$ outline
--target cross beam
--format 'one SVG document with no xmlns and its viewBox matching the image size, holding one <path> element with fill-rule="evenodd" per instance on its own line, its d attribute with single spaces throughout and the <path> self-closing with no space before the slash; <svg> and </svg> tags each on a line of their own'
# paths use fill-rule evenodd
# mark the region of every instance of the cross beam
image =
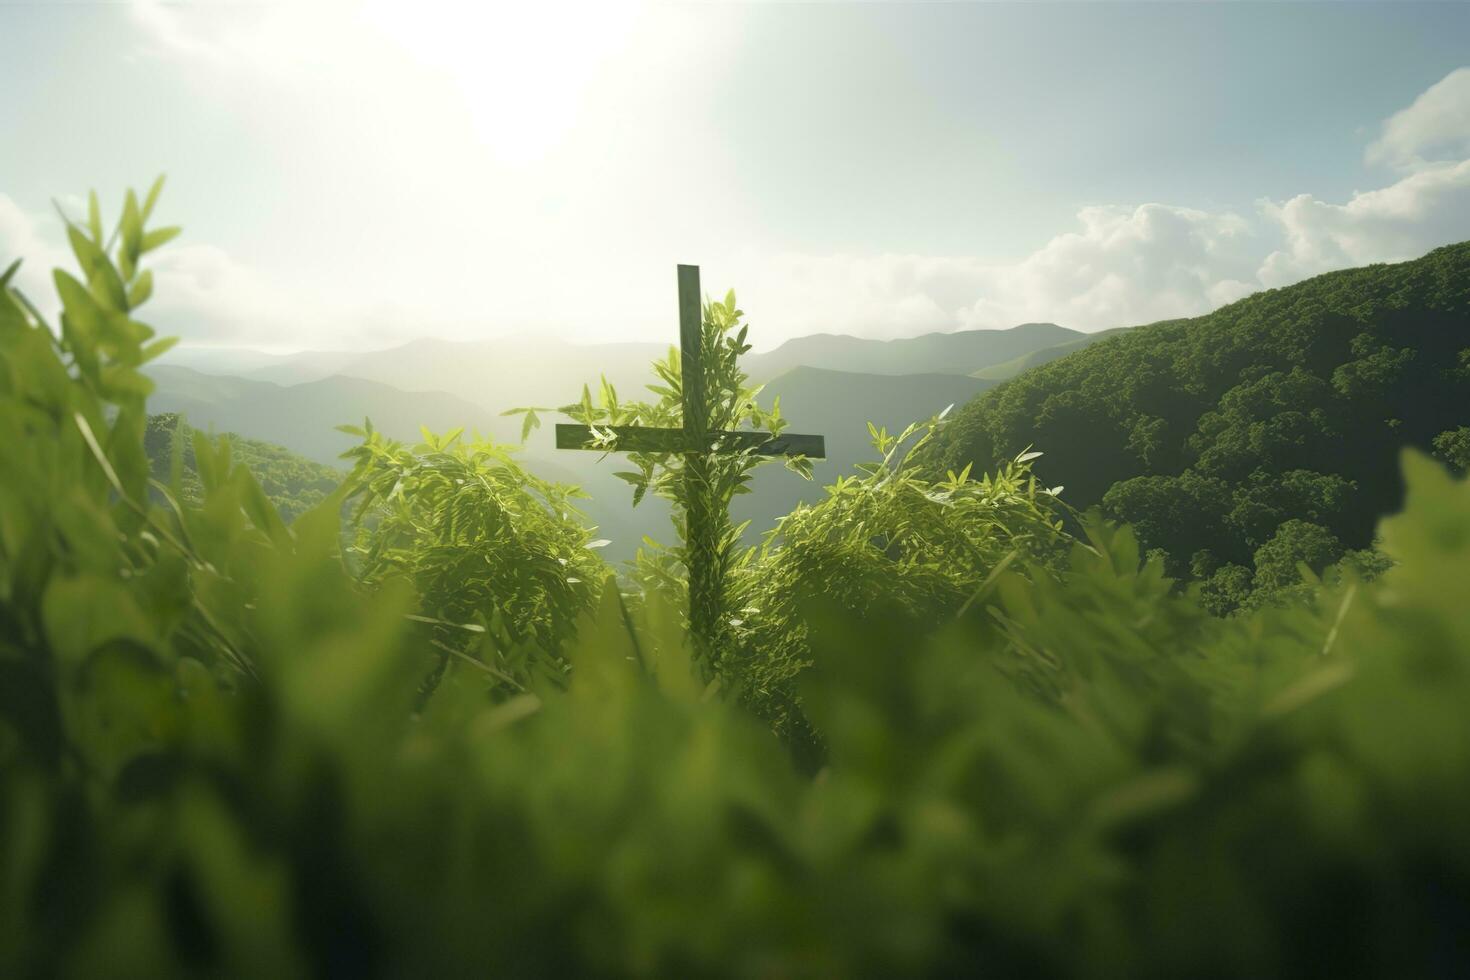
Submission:
<svg viewBox="0 0 1470 980">
<path fill-rule="evenodd" d="M 599 428 L 599 432 L 611 431 L 615 437 L 613 444 L 599 443 L 591 427 L 578 424 L 556 424 L 556 448 L 561 449 L 657 453 L 709 452 L 716 453 L 737 453 L 749 450 L 759 456 L 790 456 L 799 455 L 819 459 L 825 458 L 824 436 L 786 433 L 773 437 L 767 432 L 739 430 L 711 433 L 699 444 L 682 428 L 627 426 L 610 426 Z"/>
</svg>

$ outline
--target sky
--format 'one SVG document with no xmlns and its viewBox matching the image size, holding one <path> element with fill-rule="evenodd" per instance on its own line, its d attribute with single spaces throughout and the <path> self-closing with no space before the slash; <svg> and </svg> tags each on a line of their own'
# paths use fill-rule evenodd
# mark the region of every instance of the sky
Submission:
<svg viewBox="0 0 1470 980">
<path fill-rule="evenodd" d="M 758 349 L 814 331 L 887 338 L 1045 320 L 1088 331 L 1190 315 L 1334 268 L 1411 258 L 1470 236 L 1470 3 L 834 3 L 470 2 L 84 3 L 0 1 L 0 265 L 25 257 L 20 284 L 33 299 L 50 294 L 47 269 L 68 262 L 53 201 L 75 216 L 92 187 L 115 216 L 124 190 L 169 175 L 156 221 L 184 226 L 184 236 L 155 255 L 156 296 L 139 317 L 191 344 L 276 350 L 382 348 L 424 337 L 555 336 L 579 342 L 674 339 L 676 332 L 675 264 L 698 263 L 708 293 L 735 287 Z"/>
</svg>

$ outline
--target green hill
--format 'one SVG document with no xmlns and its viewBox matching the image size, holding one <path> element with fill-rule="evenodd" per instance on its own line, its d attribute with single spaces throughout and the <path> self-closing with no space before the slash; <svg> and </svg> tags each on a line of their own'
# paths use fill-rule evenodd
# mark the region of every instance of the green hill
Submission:
<svg viewBox="0 0 1470 980">
<path fill-rule="evenodd" d="M 280 446 L 230 433 L 224 433 L 230 441 L 233 459 L 246 465 L 266 495 L 278 508 L 285 519 L 290 521 L 322 501 L 341 482 L 345 471 L 307 459 Z M 171 412 L 149 416 L 144 445 L 155 479 L 167 483 L 171 476 L 172 441 L 180 416 Z M 201 498 L 189 428 L 186 422 L 181 449 L 183 503 L 194 504 Z"/>
<path fill-rule="evenodd" d="M 1133 524 L 1147 546 L 1167 552 L 1171 573 L 1206 578 L 1237 598 L 1266 579 L 1295 576 L 1295 557 L 1314 565 L 1370 544 L 1377 517 L 1399 508 L 1402 492 L 1396 456 L 1405 445 L 1451 452 L 1456 430 L 1470 421 L 1470 242 L 1437 250 L 1416 261 L 1334 272 L 1293 286 L 1263 292 L 1195 319 L 1168 321 L 1124 331 L 1009 380 L 966 406 L 926 458 L 937 468 L 986 467 L 1032 446 L 1046 453 L 1035 469 L 1048 483 L 1065 485 L 1064 499 L 1079 508 L 1101 503 L 1110 515 Z"/>
<path fill-rule="evenodd" d="M 236 433 L 277 444 L 318 462 L 331 463 L 357 439 L 334 430 L 337 425 L 358 423 L 370 416 L 376 428 L 396 439 L 417 441 L 420 426 L 443 431 L 459 426 L 508 439 L 517 427 L 482 407 L 443 391 L 403 391 L 381 382 L 337 376 L 300 384 L 287 385 L 236 377 L 210 375 L 179 366 L 159 365 L 147 369 L 156 387 L 149 404 L 155 412 L 183 413 L 195 427 Z"/>
<path fill-rule="evenodd" d="M 843 335 L 819 334 L 795 338 L 770 351 L 748 355 L 743 366 L 757 380 L 773 379 L 796 367 L 813 367 L 860 374 L 887 375 L 941 374 L 964 375 L 1035 351 L 1086 336 L 1079 332 L 1048 323 L 1030 323 L 1003 330 L 969 330 L 882 341 Z"/>
<path fill-rule="evenodd" d="M 1118 333 L 1127 328 L 1114 328 L 1081 336 L 1069 341 L 1023 354 L 1010 360 L 971 372 L 970 376 L 979 379 L 996 382 L 1008 380 L 1026 371 L 1083 349 L 1100 340 Z"/>
</svg>

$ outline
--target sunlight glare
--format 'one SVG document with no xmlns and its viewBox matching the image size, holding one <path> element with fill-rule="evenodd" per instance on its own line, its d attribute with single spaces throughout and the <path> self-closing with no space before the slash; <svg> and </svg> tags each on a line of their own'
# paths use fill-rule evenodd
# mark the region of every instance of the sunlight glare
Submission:
<svg viewBox="0 0 1470 980">
<path fill-rule="evenodd" d="M 598 0 L 570 3 L 491 2 L 471 5 L 371 0 L 364 9 L 365 19 L 423 68 L 448 75 L 460 94 L 481 141 L 498 160 L 514 167 L 535 163 L 560 144 L 576 124 L 590 90 L 608 64 L 626 49 L 642 4 L 636 0 Z M 459 111 L 460 107 L 444 107 L 446 112 Z"/>
</svg>

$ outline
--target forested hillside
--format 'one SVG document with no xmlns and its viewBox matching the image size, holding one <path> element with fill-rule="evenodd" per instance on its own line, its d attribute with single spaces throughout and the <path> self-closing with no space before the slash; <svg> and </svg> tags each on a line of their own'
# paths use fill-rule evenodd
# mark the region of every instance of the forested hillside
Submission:
<svg viewBox="0 0 1470 980">
<path fill-rule="evenodd" d="M 1403 490 L 1396 461 L 1402 448 L 1437 449 L 1447 461 L 1463 452 L 1460 428 L 1470 421 L 1470 243 L 1438 249 L 1418 260 L 1330 273 L 1287 288 L 1265 291 L 1201 317 L 1134 328 L 1016 377 L 965 406 L 925 459 L 937 469 L 986 468 L 1031 446 L 1044 452 L 1036 471 L 1050 485 L 1064 485 L 1064 499 L 1078 509 L 1100 504 L 1108 515 L 1132 524 L 1146 547 L 1164 552 L 1170 574 L 1204 579 L 1218 609 L 1231 609 L 1262 586 L 1273 586 L 1301 560 L 1318 569 L 1372 543 L 1377 519 L 1399 508 Z"/>
<path fill-rule="evenodd" d="M 321 503 L 344 479 L 346 472 L 302 457 L 280 446 L 226 432 L 221 437 L 228 441 L 233 462 L 245 466 L 253 475 L 268 499 L 275 505 L 285 520 L 290 521 Z M 203 498 L 193 444 L 193 429 L 176 413 L 163 413 L 149 416 L 143 444 L 155 479 L 166 484 L 172 482 L 175 451 L 180 469 L 178 476 L 181 498 L 194 505 Z"/>
</svg>

